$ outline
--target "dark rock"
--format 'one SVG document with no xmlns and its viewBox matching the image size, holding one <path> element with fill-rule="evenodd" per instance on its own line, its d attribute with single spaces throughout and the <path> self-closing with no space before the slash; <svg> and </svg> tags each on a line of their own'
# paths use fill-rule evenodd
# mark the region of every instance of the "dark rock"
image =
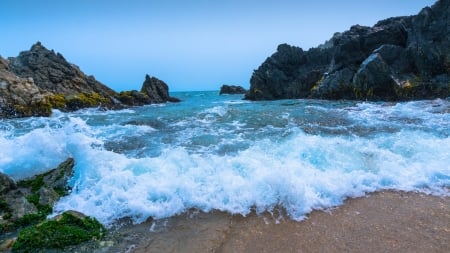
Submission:
<svg viewBox="0 0 450 253">
<path fill-rule="evenodd" d="M 245 94 L 247 92 L 243 87 L 234 85 L 222 85 L 220 89 L 220 93 L 218 94 Z"/>
<path fill-rule="evenodd" d="M 450 94 L 450 35 L 450 0 L 439 0 L 431 7 L 424 8 L 417 16 L 390 18 L 379 22 L 372 27 L 368 27 L 357 25 L 351 27 L 347 32 L 337 33 L 328 41 L 324 45 L 305 51 L 299 48 L 283 44 L 278 47 L 277 52 L 267 59 L 253 74 L 250 81 L 251 85 L 246 97 L 251 100 L 297 98 L 354 99 L 385 100 L 401 100 L 431 98 L 447 98 Z"/>
<path fill-rule="evenodd" d="M 352 80 L 354 71 L 349 68 L 343 68 L 343 69 L 336 71 L 326 75 L 316 82 L 315 86 L 311 89 L 311 93 L 314 97 L 324 99 L 337 99 L 341 98 L 350 99 L 354 99 L 353 95 Z"/>
<path fill-rule="evenodd" d="M 251 85 L 249 90 L 246 95 L 246 99 L 255 100 L 264 100 L 307 97 L 310 94 L 311 90 L 320 79 L 322 74 L 327 70 L 331 57 L 331 49 L 327 48 L 323 49 L 312 49 L 305 53 L 301 48 L 290 46 L 286 44 L 282 44 L 277 47 L 277 52 L 267 59 L 253 74 L 250 81 Z"/>
<path fill-rule="evenodd" d="M 393 78 L 393 74 L 391 71 L 391 69 L 378 53 L 375 53 L 370 56 L 360 65 L 360 69 L 357 71 L 353 78 L 353 85 L 355 93 L 359 95 L 355 97 L 357 98 L 373 100 L 393 100 L 397 99 L 395 88 L 397 84 Z"/>
<path fill-rule="evenodd" d="M 173 102 L 177 102 L 181 101 L 177 98 L 174 98 L 169 96 L 169 89 L 167 84 L 161 80 L 160 80 L 155 77 L 151 77 L 148 75 L 146 75 L 145 80 L 142 86 L 141 91 L 141 92 L 149 97 L 149 98 L 150 103 L 156 103 Z"/>
<path fill-rule="evenodd" d="M 169 92 L 168 85 L 164 82 L 154 77 L 150 77 L 149 75 L 146 75 L 144 82 L 140 91 L 133 90 L 120 92 L 117 96 L 117 99 L 124 104 L 131 106 L 138 106 L 157 103 L 174 102 L 179 102 L 180 100 L 176 98 L 169 96 Z"/>
</svg>

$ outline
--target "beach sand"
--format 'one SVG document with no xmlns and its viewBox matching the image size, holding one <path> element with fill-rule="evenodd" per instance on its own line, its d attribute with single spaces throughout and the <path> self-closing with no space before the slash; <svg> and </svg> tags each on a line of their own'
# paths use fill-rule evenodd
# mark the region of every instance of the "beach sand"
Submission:
<svg viewBox="0 0 450 253">
<path fill-rule="evenodd" d="M 154 252 L 313 252 L 450 252 L 450 198 L 427 195 L 419 193 L 385 191 L 371 194 L 369 196 L 347 200 L 342 206 L 324 211 L 314 211 L 304 220 L 300 222 L 291 220 L 279 212 L 273 214 L 267 213 L 260 215 L 252 214 L 245 217 L 218 212 L 205 213 L 192 211 L 173 218 L 147 222 L 139 225 L 125 226 L 114 232 L 114 246 L 103 248 L 104 252 L 131 252 L 135 253 Z"/>
</svg>

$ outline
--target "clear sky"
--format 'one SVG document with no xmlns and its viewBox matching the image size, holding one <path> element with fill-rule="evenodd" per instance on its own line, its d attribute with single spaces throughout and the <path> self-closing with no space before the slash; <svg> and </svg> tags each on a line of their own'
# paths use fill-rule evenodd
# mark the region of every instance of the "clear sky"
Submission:
<svg viewBox="0 0 450 253">
<path fill-rule="evenodd" d="M 328 39 L 336 32 L 346 31 L 354 24 L 372 26 L 379 20 L 390 17 L 417 14 L 423 7 L 432 5 L 435 1 L 431 0 L 313 0 L 309 1 L 293 0 L 223 0 L 219 1 L 205 0 L 150 0 L 146 1 L 136 0 L 0 0 L 0 55 L 4 57 L 17 56 L 20 51 L 27 50 L 37 41 L 41 41 L 43 45 L 60 53 L 69 61 L 77 65 L 88 75 L 93 75 L 100 81 L 118 91 L 140 89 L 146 73 L 165 81 L 172 91 L 199 90 L 218 90 L 222 84 L 236 84 L 248 88 L 252 72 L 269 56 L 275 51 L 278 44 L 286 43 L 308 49 L 316 46 Z"/>
</svg>

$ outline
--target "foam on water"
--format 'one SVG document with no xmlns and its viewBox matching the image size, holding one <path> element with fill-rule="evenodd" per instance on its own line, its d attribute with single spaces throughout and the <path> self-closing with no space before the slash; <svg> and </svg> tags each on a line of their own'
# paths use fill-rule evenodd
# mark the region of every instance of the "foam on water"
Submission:
<svg viewBox="0 0 450 253">
<path fill-rule="evenodd" d="M 141 222 L 150 217 L 158 218 L 169 217 L 194 207 L 207 212 L 214 209 L 246 215 L 252 210 L 259 212 L 283 206 L 292 219 L 301 219 L 313 209 L 322 209 L 341 204 L 345 198 L 361 196 L 368 192 L 384 189 L 419 191 L 447 195 L 450 184 L 450 135 L 449 102 L 444 100 L 391 104 L 330 104 L 326 102 L 308 101 L 249 103 L 229 103 L 233 98 L 215 98 L 213 103 L 202 100 L 200 106 L 174 104 L 161 107 L 136 108 L 131 111 L 77 113 L 73 114 L 57 113 L 55 117 L 5 121 L 0 123 L 0 170 L 18 179 L 52 168 L 70 156 L 76 160 L 74 177 L 69 181 L 74 190 L 56 204 L 55 212 L 73 209 L 95 217 L 105 224 L 110 224 L 121 217 L 132 217 L 135 222 Z"/>
<path fill-rule="evenodd" d="M 260 211 L 272 209 L 277 205 L 285 207 L 292 218 L 301 219 L 313 209 L 320 209 L 341 204 L 344 198 L 360 196 L 367 192 L 383 189 L 396 189 L 410 191 L 425 190 L 437 193 L 444 191 L 441 187 L 450 185 L 450 160 L 448 150 L 441 147 L 450 147 L 450 139 L 437 139 L 433 136 L 415 132 L 401 132 L 391 136 L 381 136 L 372 140 L 348 138 L 312 136 L 300 132 L 282 144 L 266 140 L 255 142 L 251 147 L 235 156 L 229 156 L 189 154 L 185 149 L 175 147 L 164 151 L 159 157 L 135 159 L 111 152 L 93 149 L 80 156 L 77 163 L 77 174 L 72 182 L 74 188 L 73 193 L 58 203 L 56 211 L 75 209 L 96 217 L 107 224 L 120 217 L 131 216 L 136 222 L 140 222 L 151 216 L 157 218 L 169 217 L 193 207 L 208 211 L 214 209 L 247 215 L 253 207 Z"/>
</svg>

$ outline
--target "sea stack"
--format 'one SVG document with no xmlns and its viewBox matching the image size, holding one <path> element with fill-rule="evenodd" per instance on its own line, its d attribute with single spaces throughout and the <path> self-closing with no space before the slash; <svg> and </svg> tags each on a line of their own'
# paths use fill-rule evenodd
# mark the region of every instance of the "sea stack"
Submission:
<svg viewBox="0 0 450 253">
<path fill-rule="evenodd" d="M 169 89 L 167 84 L 161 80 L 155 77 L 150 77 L 148 74 L 145 76 L 145 80 L 142 86 L 141 91 L 143 93 L 147 95 L 150 99 L 152 103 L 174 102 L 178 102 L 181 100 L 169 96 Z"/>
</svg>

